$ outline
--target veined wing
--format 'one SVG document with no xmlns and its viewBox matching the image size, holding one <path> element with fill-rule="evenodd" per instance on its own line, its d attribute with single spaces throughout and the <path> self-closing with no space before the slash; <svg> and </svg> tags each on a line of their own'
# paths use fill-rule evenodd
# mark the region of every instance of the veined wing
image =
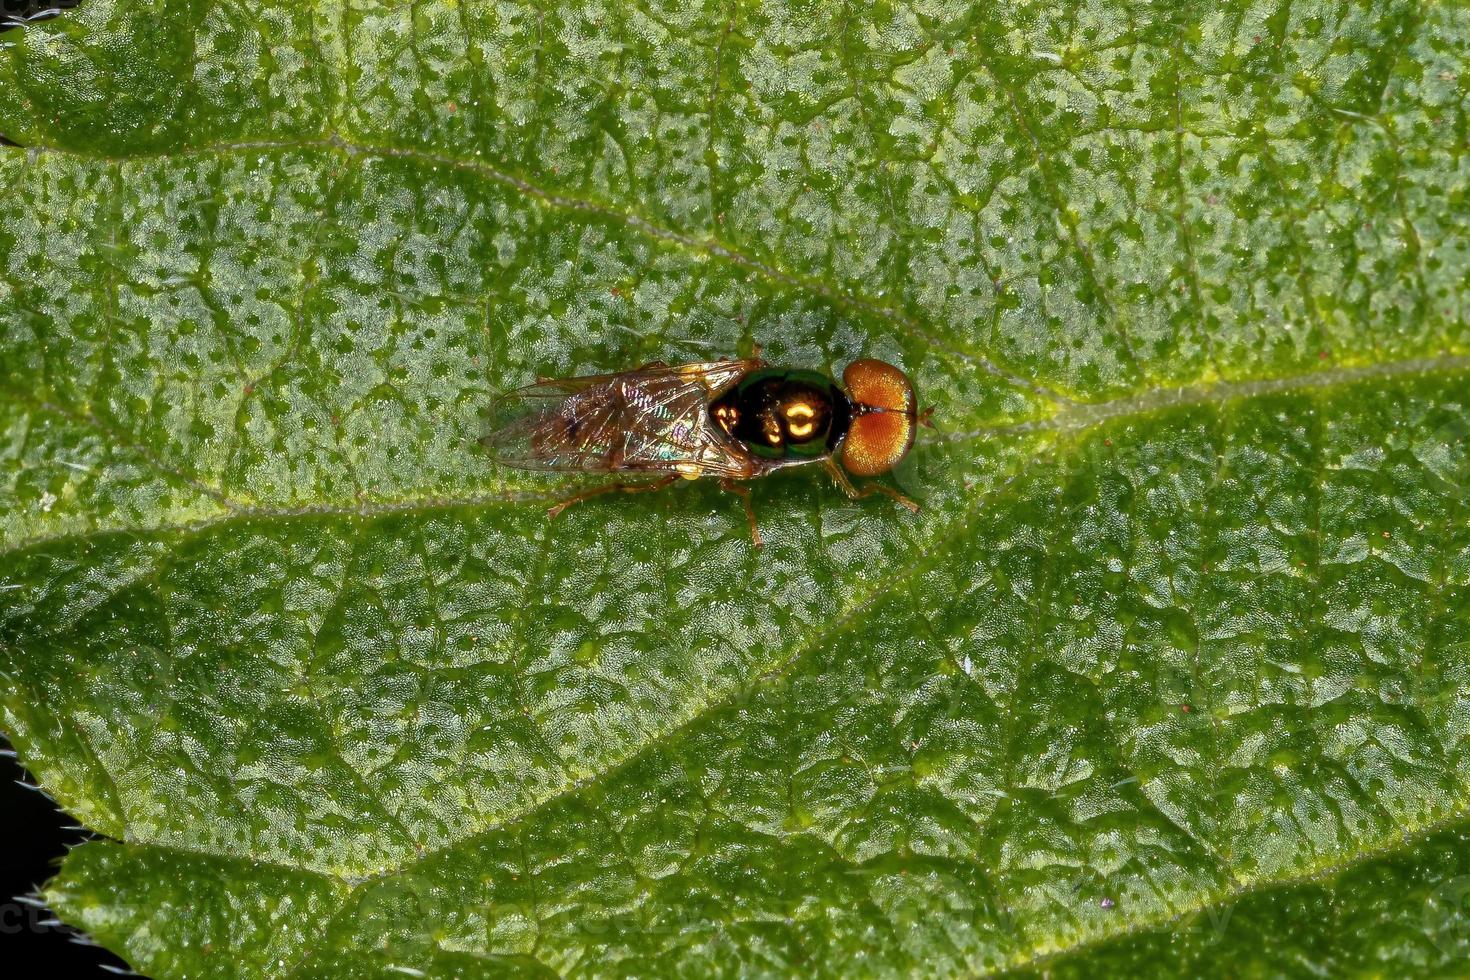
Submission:
<svg viewBox="0 0 1470 980">
<path fill-rule="evenodd" d="M 678 366 L 654 364 L 623 373 L 541 381 L 503 396 L 493 408 L 490 433 L 480 441 L 500 464 L 527 469 L 592 472 L 629 471 L 656 473 L 692 472 L 692 467 L 710 475 L 749 476 L 750 460 L 717 432 L 708 416 L 708 403 L 748 372 L 762 365 L 756 360 L 697 362 Z"/>
</svg>

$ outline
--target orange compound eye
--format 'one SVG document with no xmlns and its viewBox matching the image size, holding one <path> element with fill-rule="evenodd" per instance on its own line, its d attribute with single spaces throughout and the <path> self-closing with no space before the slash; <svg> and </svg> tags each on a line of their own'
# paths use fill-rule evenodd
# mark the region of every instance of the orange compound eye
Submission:
<svg viewBox="0 0 1470 980">
<path fill-rule="evenodd" d="M 844 382 L 853 401 L 870 409 L 876 408 L 888 411 L 914 413 L 916 404 L 913 387 L 907 376 L 899 369 L 885 362 L 873 359 L 860 359 L 849 364 L 844 372 Z"/>
<path fill-rule="evenodd" d="M 844 381 L 854 406 L 854 413 L 842 450 L 842 464 L 854 476 L 870 477 L 889 471 L 906 455 L 914 442 L 916 423 L 916 403 L 913 388 L 906 375 L 896 367 L 877 360 L 866 359 L 853 362 L 844 371 Z"/>
<path fill-rule="evenodd" d="M 842 448 L 842 463 L 844 468 L 854 476 L 867 477 L 879 475 L 890 470 L 906 455 L 914 440 L 914 423 L 911 417 L 900 412 L 873 412 L 853 418 Z"/>
</svg>

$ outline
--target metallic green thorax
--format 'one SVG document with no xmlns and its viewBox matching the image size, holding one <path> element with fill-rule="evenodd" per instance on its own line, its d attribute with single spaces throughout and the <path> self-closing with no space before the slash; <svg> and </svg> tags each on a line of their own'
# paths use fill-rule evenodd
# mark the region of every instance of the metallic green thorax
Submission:
<svg viewBox="0 0 1470 980">
<path fill-rule="evenodd" d="M 801 369 L 767 368 L 752 372 L 710 404 L 710 415 L 719 428 L 753 454 L 764 459 L 798 461 L 832 455 L 848 431 L 852 406 L 846 394 L 828 377 L 816 371 Z"/>
</svg>

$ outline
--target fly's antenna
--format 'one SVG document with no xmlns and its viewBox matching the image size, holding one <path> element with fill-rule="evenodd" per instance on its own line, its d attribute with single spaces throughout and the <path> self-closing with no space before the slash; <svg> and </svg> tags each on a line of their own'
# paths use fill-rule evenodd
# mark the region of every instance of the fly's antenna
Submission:
<svg viewBox="0 0 1470 980">
<path fill-rule="evenodd" d="M 924 427 L 937 432 L 940 431 L 934 423 L 932 417 L 936 407 L 931 405 L 918 412 L 915 420 Z"/>
</svg>

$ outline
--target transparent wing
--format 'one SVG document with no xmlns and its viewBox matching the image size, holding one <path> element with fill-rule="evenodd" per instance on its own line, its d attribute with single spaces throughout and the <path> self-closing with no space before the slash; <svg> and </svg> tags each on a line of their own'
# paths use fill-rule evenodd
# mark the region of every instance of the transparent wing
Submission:
<svg viewBox="0 0 1470 980">
<path fill-rule="evenodd" d="M 501 397 L 493 407 L 489 432 L 481 441 L 498 463 L 524 469 L 591 472 L 631 471 L 655 473 L 680 472 L 692 463 L 710 475 L 749 476 L 750 461 L 715 431 L 707 412 L 709 401 L 761 363 L 753 360 L 696 363 L 676 366 L 652 364 L 625 373 L 544 380 Z"/>
</svg>

